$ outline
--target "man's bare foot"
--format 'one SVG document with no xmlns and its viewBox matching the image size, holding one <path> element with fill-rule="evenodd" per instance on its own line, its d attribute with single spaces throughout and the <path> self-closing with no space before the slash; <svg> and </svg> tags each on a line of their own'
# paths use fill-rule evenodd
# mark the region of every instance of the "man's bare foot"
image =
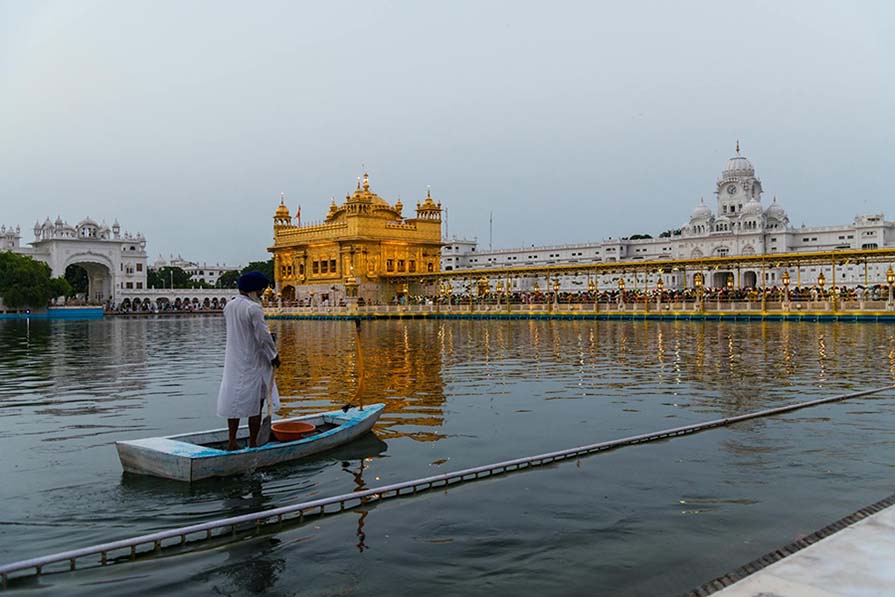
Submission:
<svg viewBox="0 0 895 597">
<path fill-rule="evenodd" d="M 229 442 L 226 449 L 228 451 L 235 451 L 239 449 L 238 443 L 234 442 Z"/>
</svg>

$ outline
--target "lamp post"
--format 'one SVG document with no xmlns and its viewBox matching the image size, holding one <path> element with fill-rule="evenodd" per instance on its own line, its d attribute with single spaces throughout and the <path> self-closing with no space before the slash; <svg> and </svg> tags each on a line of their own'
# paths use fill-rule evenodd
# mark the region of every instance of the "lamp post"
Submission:
<svg viewBox="0 0 895 597">
<path fill-rule="evenodd" d="M 660 274 L 660 276 L 657 282 L 657 310 L 661 311 L 662 296 L 664 289 L 664 282 Z"/>
<path fill-rule="evenodd" d="M 502 280 L 498 280 L 496 284 L 495 289 L 497 296 L 497 306 L 499 311 L 501 296 L 503 292 L 504 288 Z"/>
<path fill-rule="evenodd" d="M 313 302 L 315 292 L 312 290 L 310 290 L 309 293 L 309 307 L 313 307 L 314 305 L 314 300 Z"/>
<path fill-rule="evenodd" d="M 888 299 L 886 309 L 890 311 L 895 310 L 895 302 L 893 302 L 893 285 L 895 285 L 895 272 L 890 265 L 886 273 L 886 281 L 888 285 Z"/>
<path fill-rule="evenodd" d="M 697 307 L 700 312 L 704 312 L 703 297 L 703 287 L 704 279 L 702 273 L 698 272 L 694 274 L 694 285 L 696 289 L 697 295 Z"/>
<path fill-rule="evenodd" d="M 594 311 L 597 311 L 597 305 L 598 303 L 596 293 L 596 285 L 593 279 L 592 280 L 589 276 L 588 281 L 588 286 L 587 284 L 588 291 L 591 297 L 594 302 Z"/>
<path fill-rule="evenodd" d="M 727 280 L 726 284 L 730 306 L 731 311 L 733 309 L 734 295 L 733 296 L 734 286 L 734 279 L 733 274 L 729 274 Z"/>
<path fill-rule="evenodd" d="M 818 276 L 817 281 L 817 285 L 819 288 L 820 299 L 821 297 L 822 301 L 824 297 L 823 290 L 825 283 L 825 278 L 823 272 L 821 272 Z"/>
<path fill-rule="evenodd" d="M 782 283 L 784 287 L 784 297 L 783 306 L 784 310 L 790 310 L 789 296 L 789 292 L 788 287 L 790 283 L 790 277 L 788 271 L 784 271 L 782 275 Z"/>
<path fill-rule="evenodd" d="M 625 282 L 624 278 L 618 278 L 618 286 L 619 290 L 618 297 L 617 301 L 619 310 L 623 310 L 624 306 L 624 302 Z"/>
<path fill-rule="evenodd" d="M 554 280 L 552 288 L 554 293 L 554 301 L 553 306 L 554 310 L 558 308 L 558 292 L 560 288 L 560 284 L 558 278 Z"/>
</svg>

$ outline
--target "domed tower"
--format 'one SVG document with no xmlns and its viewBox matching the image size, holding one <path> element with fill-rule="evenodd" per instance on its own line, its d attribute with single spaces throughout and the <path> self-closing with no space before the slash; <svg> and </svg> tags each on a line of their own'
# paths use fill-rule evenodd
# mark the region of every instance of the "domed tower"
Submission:
<svg viewBox="0 0 895 597">
<path fill-rule="evenodd" d="M 285 205 L 284 198 L 284 194 L 281 194 L 281 201 L 274 215 L 274 229 L 276 230 L 291 226 L 291 215 L 288 208 Z"/>
<path fill-rule="evenodd" d="M 431 220 L 441 220 L 441 207 L 440 203 L 436 204 L 432 198 L 430 189 L 427 189 L 427 195 L 422 204 L 417 203 L 417 218 Z"/>
<path fill-rule="evenodd" d="M 766 209 L 764 213 L 767 223 L 767 228 L 775 230 L 784 230 L 788 228 L 790 223 L 789 219 L 783 207 L 777 202 L 776 196 L 775 196 L 770 206 Z"/>
<path fill-rule="evenodd" d="M 762 188 L 760 180 L 755 176 L 754 167 L 748 159 L 740 154 L 740 148 L 738 140 L 736 146 L 736 155 L 728 160 L 717 182 L 716 193 L 718 204 L 718 216 L 737 217 L 742 213 L 744 206 L 752 200 L 758 201 L 760 207 Z"/>
<path fill-rule="evenodd" d="M 714 219 L 713 215 L 709 207 L 705 205 L 704 200 L 700 197 L 700 202 L 691 214 L 689 221 L 681 228 L 684 235 L 701 235 L 709 233 Z"/>
</svg>

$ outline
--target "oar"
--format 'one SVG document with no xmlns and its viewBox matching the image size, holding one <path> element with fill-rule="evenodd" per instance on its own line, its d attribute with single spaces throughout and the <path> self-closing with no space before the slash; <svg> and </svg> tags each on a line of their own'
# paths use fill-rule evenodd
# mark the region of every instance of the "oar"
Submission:
<svg viewBox="0 0 895 597">
<path fill-rule="evenodd" d="M 357 357 L 357 363 L 358 383 L 353 402 L 359 405 L 359 409 L 363 411 L 363 384 L 364 374 L 363 355 L 360 334 L 360 318 L 354 319 L 355 325 L 355 333 Z M 347 412 L 353 406 L 350 402 L 342 407 L 343 412 Z"/>
<path fill-rule="evenodd" d="M 256 445 L 259 447 L 264 445 L 269 442 L 272 429 L 272 415 L 273 411 L 272 394 L 274 381 L 275 369 L 272 368 L 272 372 L 269 384 L 269 388 L 267 400 L 267 414 L 262 420 L 256 440 Z"/>
</svg>

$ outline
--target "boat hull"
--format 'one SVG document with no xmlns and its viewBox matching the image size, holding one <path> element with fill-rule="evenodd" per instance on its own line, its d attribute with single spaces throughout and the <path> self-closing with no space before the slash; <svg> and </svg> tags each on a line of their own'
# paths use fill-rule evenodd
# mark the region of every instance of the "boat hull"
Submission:
<svg viewBox="0 0 895 597">
<path fill-rule="evenodd" d="M 257 469 L 302 458 L 331 449 L 351 441 L 370 431 L 383 411 L 384 404 L 374 404 L 360 409 L 356 408 L 294 418 L 287 421 L 303 421 L 312 423 L 319 427 L 331 427 L 311 436 L 290 442 L 273 442 L 260 447 L 228 451 L 207 445 L 226 442 L 228 431 L 223 429 L 171 436 L 116 442 L 117 451 L 123 468 L 126 472 L 153 476 L 188 482 L 209 478 L 240 474 Z M 244 440 L 248 437 L 247 428 L 241 427 L 237 438 Z"/>
</svg>

